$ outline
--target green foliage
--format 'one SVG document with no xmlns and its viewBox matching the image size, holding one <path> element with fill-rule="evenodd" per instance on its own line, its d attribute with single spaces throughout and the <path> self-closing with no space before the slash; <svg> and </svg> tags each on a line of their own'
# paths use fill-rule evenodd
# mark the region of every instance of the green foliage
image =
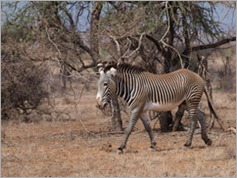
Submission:
<svg viewBox="0 0 237 178">
<path fill-rule="evenodd" d="M 34 23 L 35 18 L 31 12 L 32 9 L 30 9 L 29 3 L 17 2 L 5 2 L 2 6 L 2 10 L 4 13 L 6 17 L 4 22 L 2 25 L 2 33 L 3 31 L 5 37 L 8 37 L 12 39 L 17 42 L 21 40 L 28 41 L 33 39 L 33 36 L 31 32 L 31 29 Z M 3 41 L 1 42 L 4 42 L 4 38 Z"/>
</svg>

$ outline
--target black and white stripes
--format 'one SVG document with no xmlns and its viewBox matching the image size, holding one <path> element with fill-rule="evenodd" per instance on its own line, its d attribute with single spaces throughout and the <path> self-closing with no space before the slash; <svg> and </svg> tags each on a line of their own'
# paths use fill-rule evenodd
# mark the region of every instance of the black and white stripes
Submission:
<svg viewBox="0 0 237 178">
<path fill-rule="evenodd" d="M 118 66 L 116 75 L 115 75 L 116 91 L 112 91 L 122 98 L 128 103 L 129 107 L 133 107 L 141 99 L 145 102 L 149 102 L 158 103 L 162 105 L 177 103 L 185 100 L 189 101 L 190 107 L 197 107 L 198 104 L 203 93 L 204 85 L 204 81 L 196 74 L 190 71 L 185 69 L 179 70 L 175 72 L 169 74 L 159 75 L 152 74 L 147 72 L 142 69 L 127 65 L 123 64 L 124 65 Z M 171 110 L 167 107 L 167 111 Z"/>
<path fill-rule="evenodd" d="M 100 71 L 100 78 L 98 84 L 98 88 L 97 99 L 100 107 L 102 108 L 112 99 L 110 98 L 116 95 L 122 97 L 126 101 L 132 112 L 128 127 L 125 132 L 125 136 L 119 149 L 122 151 L 125 146 L 132 129 L 136 123 L 138 118 L 141 118 L 145 127 L 149 134 L 151 141 L 151 147 L 154 147 L 155 143 L 152 132 L 146 118 L 146 111 L 151 110 L 162 112 L 171 110 L 178 106 L 185 101 L 188 109 L 191 125 L 190 131 L 185 146 L 190 146 L 191 144 L 196 122 L 195 115 L 204 90 L 205 83 L 199 75 L 187 69 L 181 69 L 168 74 L 158 75 L 150 73 L 141 68 L 125 64 L 121 64 L 116 66 L 109 66 Z M 210 144 L 211 142 L 204 131 L 205 143 Z"/>
</svg>

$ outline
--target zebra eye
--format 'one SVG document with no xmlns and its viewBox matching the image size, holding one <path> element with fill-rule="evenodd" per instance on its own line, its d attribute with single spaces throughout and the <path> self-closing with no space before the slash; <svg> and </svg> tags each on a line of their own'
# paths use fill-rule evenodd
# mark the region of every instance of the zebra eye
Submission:
<svg viewBox="0 0 237 178">
<path fill-rule="evenodd" d="M 104 83 L 104 86 L 108 86 L 108 83 Z"/>
</svg>

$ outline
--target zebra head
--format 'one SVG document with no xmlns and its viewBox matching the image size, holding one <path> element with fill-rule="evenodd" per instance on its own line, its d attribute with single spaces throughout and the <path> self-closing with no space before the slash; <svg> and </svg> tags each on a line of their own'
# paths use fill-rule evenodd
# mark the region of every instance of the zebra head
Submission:
<svg viewBox="0 0 237 178">
<path fill-rule="evenodd" d="M 111 98 L 114 94 L 115 96 L 116 89 L 116 85 L 114 79 L 115 74 L 116 76 L 116 69 L 113 67 L 105 67 L 107 68 L 100 67 L 99 70 L 100 77 L 98 82 L 97 85 L 98 89 L 96 97 L 97 103 L 97 107 L 100 109 L 104 109 L 109 102 L 110 104 Z"/>
</svg>

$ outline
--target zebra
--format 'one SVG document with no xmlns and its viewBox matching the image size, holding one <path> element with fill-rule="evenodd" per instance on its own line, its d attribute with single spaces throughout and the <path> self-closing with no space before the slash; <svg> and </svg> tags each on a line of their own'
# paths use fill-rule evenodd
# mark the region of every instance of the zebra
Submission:
<svg viewBox="0 0 237 178">
<path fill-rule="evenodd" d="M 201 126 L 201 137 L 207 145 L 211 145 L 212 141 L 208 137 L 204 117 L 195 117 L 204 89 L 205 83 L 199 75 L 187 69 L 180 69 L 168 74 L 160 74 L 160 75 L 147 72 L 145 69 L 125 63 L 114 65 L 114 64 L 99 68 L 100 77 L 97 85 L 98 89 L 96 97 L 99 108 L 103 109 L 110 102 L 112 97 L 116 95 L 122 97 L 127 102 L 128 106 L 131 110 L 131 114 L 128 125 L 125 130 L 123 138 L 120 146 L 118 149 L 119 153 L 123 153 L 123 149 L 125 149 L 129 137 L 138 119 L 140 118 L 149 136 L 151 144 L 150 149 L 156 149 L 156 142 L 148 119 L 147 112 L 151 110 L 159 112 L 164 112 L 169 111 L 185 103 L 189 114 L 190 122 L 190 128 L 187 139 L 184 146 L 188 147 L 192 145 L 192 140 L 197 121 L 198 120 Z"/>
</svg>

